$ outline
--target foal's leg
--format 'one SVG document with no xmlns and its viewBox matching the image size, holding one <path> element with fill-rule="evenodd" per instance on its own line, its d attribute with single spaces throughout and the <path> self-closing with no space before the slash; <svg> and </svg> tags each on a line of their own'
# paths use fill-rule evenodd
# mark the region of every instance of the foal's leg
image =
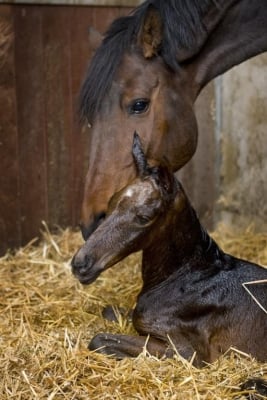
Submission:
<svg viewBox="0 0 267 400">
<path fill-rule="evenodd" d="M 118 322 L 118 316 L 120 315 L 124 318 L 131 321 L 132 320 L 133 310 L 127 310 L 124 308 L 118 307 L 114 308 L 113 306 L 109 305 L 103 308 L 102 314 L 103 318 L 109 321 L 114 322 Z"/>
<path fill-rule="evenodd" d="M 95 350 L 100 353 L 108 355 L 112 355 L 118 359 L 121 359 L 127 357 L 137 357 L 145 348 L 149 354 L 159 357 L 173 357 L 174 353 L 173 349 L 166 342 L 153 338 L 149 338 L 145 336 L 133 336 L 114 334 L 110 334 L 100 333 L 95 336 L 90 343 L 88 347 L 91 350 Z"/>
</svg>

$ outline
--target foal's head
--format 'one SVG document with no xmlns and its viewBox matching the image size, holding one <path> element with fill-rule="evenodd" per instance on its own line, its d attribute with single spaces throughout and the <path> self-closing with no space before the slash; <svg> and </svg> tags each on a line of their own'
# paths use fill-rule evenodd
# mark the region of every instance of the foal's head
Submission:
<svg viewBox="0 0 267 400">
<path fill-rule="evenodd" d="M 152 242 L 162 229 L 168 229 L 169 218 L 165 217 L 173 212 L 171 210 L 179 210 L 183 208 L 186 198 L 182 189 L 170 169 L 166 166 L 152 166 L 148 165 L 147 160 L 142 149 L 139 137 L 135 132 L 133 143 L 132 152 L 138 174 L 138 176 L 134 181 L 112 197 L 109 203 L 107 215 L 105 219 L 74 257 L 72 261 L 72 268 L 73 272 L 82 283 L 88 284 L 94 281 L 101 272 L 110 267 L 131 253 L 145 248 Z"/>
</svg>

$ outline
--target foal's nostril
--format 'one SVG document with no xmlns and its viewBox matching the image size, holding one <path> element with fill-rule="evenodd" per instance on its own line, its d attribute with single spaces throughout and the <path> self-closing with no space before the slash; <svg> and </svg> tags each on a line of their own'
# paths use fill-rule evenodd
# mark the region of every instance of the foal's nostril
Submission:
<svg viewBox="0 0 267 400">
<path fill-rule="evenodd" d="M 106 214 L 105 212 L 101 212 L 97 214 L 96 215 L 94 218 L 92 223 L 88 226 L 87 226 L 82 223 L 81 224 L 80 226 L 82 235 L 84 240 L 86 241 L 90 236 L 97 228 L 103 221 L 105 218 Z"/>
<path fill-rule="evenodd" d="M 89 256 L 87 255 L 82 255 L 78 252 L 73 258 L 71 262 L 72 271 L 75 275 L 77 273 L 80 275 L 86 274 L 88 272 L 88 268 L 90 268 L 90 264 L 92 264 L 92 263 Z"/>
</svg>

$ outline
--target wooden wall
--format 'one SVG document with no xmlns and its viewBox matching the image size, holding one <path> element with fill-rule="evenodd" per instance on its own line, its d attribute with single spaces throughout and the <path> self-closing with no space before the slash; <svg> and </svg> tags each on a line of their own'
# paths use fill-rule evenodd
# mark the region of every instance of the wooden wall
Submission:
<svg viewBox="0 0 267 400">
<path fill-rule="evenodd" d="M 103 32 L 114 18 L 129 13 L 129 8 L 115 7 L 48 6 L 20 5 L 0 5 L 0 193 L 0 252 L 2 253 L 8 248 L 24 244 L 40 233 L 41 221 L 46 220 L 50 226 L 59 225 L 63 227 L 77 224 L 79 220 L 84 179 L 88 157 L 87 152 L 88 132 L 82 130 L 79 126 L 76 113 L 77 97 L 90 55 L 90 51 L 87 37 L 88 27 L 92 25 Z"/>
</svg>

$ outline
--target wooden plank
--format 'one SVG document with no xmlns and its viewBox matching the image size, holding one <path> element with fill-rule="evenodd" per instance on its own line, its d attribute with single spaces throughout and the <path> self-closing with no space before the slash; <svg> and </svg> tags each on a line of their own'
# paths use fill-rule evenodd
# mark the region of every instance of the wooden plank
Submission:
<svg viewBox="0 0 267 400">
<path fill-rule="evenodd" d="M 120 8 L 118 7 L 102 7 L 104 8 L 96 7 L 92 7 L 93 15 L 93 19 L 92 23 L 93 25 L 99 32 L 104 33 L 107 29 L 114 19 L 118 17 L 120 12 Z"/>
<path fill-rule="evenodd" d="M 47 198 L 46 175 L 46 151 L 44 122 L 45 114 L 43 90 L 43 63 L 42 40 L 42 11 L 41 7 L 30 6 L 22 7 L 14 7 L 15 17 L 15 46 L 16 68 L 17 98 L 18 140 L 19 162 L 19 166 L 21 221 L 22 242 L 24 243 L 39 234 L 39 229 L 41 225 L 41 221 L 47 219 Z"/>
<path fill-rule="evenodd" d="M 72 225 L 74 226 L 78 224 L 80 220 L 81 207 L 84 188 L 84 183 L 86 172 L 88 165 L 89 132 L 86 126 L 82 127 L 79 121 L 78 107 L 80 87 L 85 76 L 86 72 L 92 53 L 89 43 L 88 35 L 89 29 L 93 21 L 94 7 L 86 8 L 76 7 L 72 9 L 71 18 L 72 20 L 70 36 L 71 80 L 72 106 L 73 113 L 72 116 L 72 157 L 73 161 L 72 180 L 73 201 L 72 208 Z"/>
<path fill-rule="evenodd" d="M 126 8 L 126 6 L 124 7 L 119 7 L 119 16 L 126 16 L 130 14 L 130 13 L 133 9 L 133 7 L 130 7 L 128 4 Z"/>
<path fill-rule="evenodd" d="M 0 254 L 2 254 L 10 247 L 17 246 L 20 242 L 19 206 L 18 195 L 18 175 L 16 113 L 15 88 L 14 44 L 13 17 L 12 7 L 0 5 L 0 171 L 1 169 L 0 179 Z"/>
<path fill-rule="evenodd" d="M 44 97 L 46 114 L 44 122 L 45 126 L 47 146 L 47 170 L 48 222 L 51 227 L 56 224 L 65 227 L 73 222 L 71 215 L 73 199 L 72 192 L 72 120 L 72 106 L 70 88 L 71 75 L 70 56 L 70 26 L 72 22 L 71 16 L 72 12 L 70 8 L 64 7 L 47 7 L 42 8 L 43 44 L 44 88 Z"/>
</svg>

